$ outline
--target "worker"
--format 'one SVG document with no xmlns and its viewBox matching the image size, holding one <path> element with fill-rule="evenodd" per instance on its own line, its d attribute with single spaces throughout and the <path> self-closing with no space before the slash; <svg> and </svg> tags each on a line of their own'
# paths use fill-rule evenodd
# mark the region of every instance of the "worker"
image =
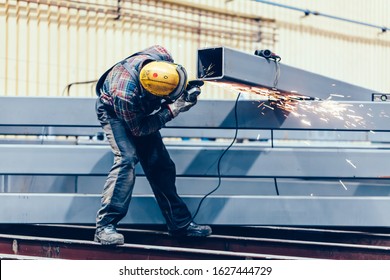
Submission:
<svg viewBox="0 0 390 280">
<path fill-rule="evenodd" d="M 212 233 L 210 226 L 195 223 L 186 205 L 177 193 L 175 182 L 176 176 L 175 164 L 171 159 L 163 142 L 159 131 L 166 123 L 179 115 L 179 113 L 187 111 L 196 104 L 196 99 L 188 101 L 186 95 L 189 85 L 185 68 L 179 64 L 175 64 L 172 57 L 165 47 L 156 45 L 134 54 L 115 65 L 104 73 L 97 83 L 96 90 L 98 97 L 96 103 L 96 113 L 110 145 L 114 156 L 114 162 L 105 183 L 102 195 L 101 206 L 97 213 L 96 224 L 95 241 L 105 245 L 117 245 L 124 244 L 124 236 L 117 232 L 117 224 L 126 216 L 129 206 L 135 181 L 135 164 L 140 163 L 148 180 L 166 223 L 169 234 L 173 236 L 193 236 L 206 237 Z"/>
</svg>

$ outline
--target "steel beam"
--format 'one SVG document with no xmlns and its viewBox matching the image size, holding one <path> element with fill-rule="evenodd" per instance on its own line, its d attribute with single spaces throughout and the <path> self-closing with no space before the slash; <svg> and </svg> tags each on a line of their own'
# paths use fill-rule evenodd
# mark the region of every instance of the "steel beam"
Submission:
<svg viewBox="0 0 390 280">
<path fill-rule="evenodd" d="M 276 195 L 276 191 L 274 181 L 272 178 L 223 178 L 220 185 L 219 189 L 214 192 L 215 195 L 238 195 L 242 194 L 247 195 Z M 177 190 L 180 195 L 203 195 L 208 193 L 215 189 L 218 184 L 218 177 L 177 177 L 176 182 Z M 106 176 L 93 179 L 85 176 L 80 176 L 79 179 L 77 191 L 78 193 L 101 194 L 106 178 Z M 153 194 L 150 184 L 145 176 L 137 176 L 133 194 L 140 195 Z M 20 192 L 17 190 L 13 191 L 10 188 L 9 192 Z M 387 186 L 383 186 L 384 191 Z M 387 189 L 390 193 L 390 188 Z M 9 183 L 13 186 L 12 182 Z"/>
<path fill-rule="evenodd" d="M 367 179 L 314 179 L 264 178 L 223 177 L 220 186 L 213 195 L 252 195 L 256 196 L 263 195 L 301 196 L 390 196 L 390 179 L 377 179 L 373 180 Z M 0 177 L 0 188 L 2 193 L 67 193 L 90 194 L 101 194 L 104 185 L 106 180 L 106 175 L 98 176 L 50 176 L 4 175 Z M 180 176 L 176 178 L 177 191 L 181 195 L 204 195 L 215 189 L 218 184 L 218 177 L 182 177 Z M 146 177 L 139 175 L 136 181 L 133 193 L 139 195 L 152 194 L 152 190 Z"/>
<path fill-rule="evenodd" d="M 161 226 L 145 226 L 135 225 L 136 229 L 122 227 L 118 229 L 124 236 L 126 244 L 122 246 L 101 246 L 91 241 L 95 230 L 95 226 L 47 225 L 8 224 L 0 228 L 0 251 L 10 258 L 33 256 L 38 256 L 65 259 L 116 259 L 120 258 L 129 259 L 141 256 L 132 252 L 135 248 L 150 252 L 144 255 L 149 259 L 155 255 L 152 249 L 158 249 L 167 258 L 179 257 L 176 251 L 195 253 L 194 257 L 201 253 L 206 257 L 221 259 L 224 256 L 230 256 L 236 259 L 242 257 L 249 258 L 286 259 L 302 259 L 307 258 L 326 259 L 377 260 L 390 259 L 389 248 L 389 237 L 385 234 L 380 234 L 384 228 L 368 232 L 344 229 L 326 229 L 259 226 L 255 227 L 213 226 L 213 235 L 206 238 L 177 238 L 167 235 Z M 121 254 L 125 252 L 129 254 L 126 256 Z"/>
<path fill-rule="evenodd" d="M 389 131 L 390 107 L 390 102 L 349 102 L 344 100 L 337 102 L 330 101 L 324 102 L 298 102 L 291 105 L 287 111 L 272 102 L 246 101 L 240 101 L 237 108 L 239 129 L 277 129 L 344 130 Z M 100 129 L 94 110 L 95 98 L 64 98 L 0 97 L 2 107 L 0 111 L 1 129 L 1 134 L 23 134 L 23 128 L 27 134 L 63 134 L 75 135 L 85 128 L 84 134 L 96 133 L 94 129 Z M 231 129 L 236 127 L 234 105 L 235 101 L 207 100 L 200 100 L 195 107 L 167 123 L 167 128 L 222 129 Z M 40 128 L 29 131 L 25 128 L 31 126 Z M 180 131 L 175 135 L 180 136 Z"/>
<path fill-rule="evenodd" d="M 1 125 L 5 126 L 9 125 L 12 126 L 74 126 L 78 127 L 93 126 L 100 126 L 97 120 L 95 109 L 95 98 L 74 98 L 52 97 L 1 97 L 2 110 L 0 112 Z"/>
<path fill-rule="evenodd" d="M 198 49 L 197 77 L 206 81 L 222 82 L 242 87 L 249 86 L 258 86 L 268 88 L 273 88 L 277 67 L 275 62 L 262 57 L 221 46 L 219 47 Z M 351 100 L 368 101 L 372 100 L 372 94 L 376 91 L 350 84 L 296 68 L 279 63 L 280 74 L 279 81 L 276 87 L 279 90 L 286 93 L 294 92 L 296 94 L 325 100 L 332 96 L 334 100 L 353 101 Z"/>
<path fill-rule="evenodd" d="M 237 245 L 233 243 L 243 243 L 246 241 L 239 241 L 233 242 L 226 237 L 224 245 L 230 245 L 235 249 L 231 250 L 220 249 L 216 250 L 193 245 L 184 247 L 186 243 L 182 241 L 180 245 L 171 246 L 162 244 L 154 245 L 154 244 L 134 243 L 130 238 L 129 243 L 119 246 L 102 246 L 93 241 L 68 239 L 58 238 L 0 234 L 0 251 L 7 254 L 0 254 L 0 257 L 15 259 L 28 259 L 29 256 L 37 256 L 36 259 L 43 259 L 45 258 L 75 260 L 128 260 L 197 260 L 245 260 L 250 259 L 256 260 L 260 259 L 273 260 L 299 260 L 308 259 L 311 257 L 289 256 L 285 256 L 280 254 L 266 254 L 254 252 L 252 243 L 257 243 L 248 241 L 243 245 Z M 285 241 L 283 244 L 288 246 L 290 250 L 310 252 L 306 247 L 316 247 L 317 251 L 321 247 L 325 250 L 330 248 L 326 244 L 322 246 L 313 242 L 311 244 Z M 364 251 L 369 251 L 363 256 L 378 259 L 382 256 L 380 248 L 371 249 L 367 245 Z M 263 248 L 277 245 L 282 246 L 283 241 L 275 240 L 274 242 L 266 240 Z M 342 245 L 343 256 L 352 256 L 347 247 Z M 165 238 L 154 234 L 155 243 L 160 238 Z M 355 252 L 355 259 L 362 255 L 363 249 L 357 255 Z M 252 244 L 250 251 L 247 247 L 249 242 Z M 8 275 L 14 275 L 19 273 L 9 272 Z M 206 243 L 202 240 L 196 240 L 202 244 Z M 237 247 L 248 250 L 239 251 Z M 15 279 L 25 278 L 18 275 Z M 59 270 L 64 267 L 58 267 Z M 212 238 L 210 236 L 207 241 Z"/>
<path fill-rule="evenodd" d="M 387 214 L 390 210 L 390 197 L 301 197 L 259 196 L 213 196 L 205 200 L 196 219 L 197 222 L 218 225 L 276 225 L 313 226 L 357 226 L 390 227 L 390 221 Z M 97 210 L 100 205 L 100 195 L 30 194 L 0 194 L 0 203 L 5 211 L 0 211 L 0 223 L 58 223 L 81 224 L 94 224 Z M 133 196 L 129 211 L 122 224 L 165 224 L 162 216 L 153 196 Z M 201 196 L 183 196 L 184 201 L 193 213 L 200 202 Z"/>
<path fill-rule="evenodd" d="M 91 194 L 101 194 L 107 177 L 106 175 L 98 176 L 63 176 L 9 175 L 4 175 L 0 177 L 0 192 L 7 193 L 68 193 Z M 276 190 L 273 178 L 223 178 L 221 182 L 220 187 L 214 194 L 221 195 L 276 195 Z M 218 184 L 218 177 L 176 177 L 176 184 L 178 193 L 182 195 L 201 195 L 211 192 Z M 133 193 L 142 195 L 149 194 L 153 194 L 150 184 L 145 176 L 137 176 Z M 349 188 L 353 190 L 351 183 L 345 181 Z M 381 190 L 385 191 L 387 186 L 383 186 Z M 376 191 L 380 194 L 377 187 Z"/>
<path fill-rule="evenodd" d="M 389 178 L 388 159 L 390 155 L 390 149 L 367 149 L 359 148 L 355 149 L 329 148 L 264 148 L 253 146 L 240 146 L 231 148 L 225 155 L 220 166 L 221 176 L 234 177 L 263 177 L 270 178 L 277 177 L 300 178 Z M 107 146 L 35 145 L 0 145 L 0 162 L 5 163 L 0 165 L 0 174 L 21 175 L 107 175 L 113 161 L 113 154 Z M 227 146 L 203 144 L 199 146 L 168 146 L 168 150 L 176 166 L 178 176 L 211 177 L 217 176 L 217 161 Z M 137 165 L 136 170 L 137 174 L 143 174 L 142 169 Z"/>
<path fill-rule="evenodd" d="M 389 131 L 390 109 L 390 102 L 384 102 L 380 103 L 372 102 L 298 102 L 293 104 L 289 110 L 283 110 L 272 102 L 242 101 L 237 104 L 238 129 L 264 129 L 313 130 L 338 130 L 355 131 L 359 130 L 372 131 Z M 233 101 L 201 101 L 189 111 L 177 118 L 167 124 L 167 127 L 183 128 L 188 127 L 196 127 L 205 128 L 209 127 L 222 128 L 236 128 L 235 109 L 235 105 Z"/>
</svg>

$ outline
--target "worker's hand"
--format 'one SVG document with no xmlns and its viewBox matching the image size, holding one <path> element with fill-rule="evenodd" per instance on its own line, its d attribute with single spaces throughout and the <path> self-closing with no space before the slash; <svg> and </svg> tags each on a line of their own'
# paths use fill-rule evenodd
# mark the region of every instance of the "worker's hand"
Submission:
<svg viewBox="0 0 390 280">
<path fill-rule="evenodd" d="M 180 112 L 184 112 L 189 110 L 190 108 L 196 104 L 197 100 L 195 97 L 195 99 L 190 101 L 188 100 L 186 100 L 186 94 L 182 94 L 176 101 L 172 103 L 167 105 L 171 113 L 173 118 L 175 118 Z"/>
</svg>

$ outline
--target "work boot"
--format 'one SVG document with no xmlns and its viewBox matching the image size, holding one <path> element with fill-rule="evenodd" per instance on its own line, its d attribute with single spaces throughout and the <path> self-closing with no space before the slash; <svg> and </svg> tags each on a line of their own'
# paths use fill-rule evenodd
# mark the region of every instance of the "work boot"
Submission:
<svg viewBox="0 0 390 280">
<path fill-rule="evenodd" d="M 206 225 L 199 225 L 194 222 L 191 222 L 188 226 L 183 229 L 175 230 L 176 231 L 171 231 L 168 233 L 172 236 L 181 237 L 181 236 L 200 237 L 206 237 L 212 234 L 212 230 L 210 226 Z"/>
<path fill-rule="evenodd" d="M 111 225 L 106 226 L 102 228 L 98 228 L 95 233 L 95 237 L 94 240 L 95 242 L 99 242 L 103 245 L 123 245 L 124 243 L 124 237 L 122 234 L 118 233 L 115 227 L 116 226 L 109 224 Z"/>
</svg>

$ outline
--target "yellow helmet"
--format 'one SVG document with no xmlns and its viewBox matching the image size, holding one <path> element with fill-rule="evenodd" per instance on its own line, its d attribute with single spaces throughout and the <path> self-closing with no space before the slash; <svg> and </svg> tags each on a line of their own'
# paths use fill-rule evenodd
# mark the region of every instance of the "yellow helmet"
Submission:
<svg viewBox="0 0 390 280">
<path fill-rule="evenodd" d="M 184 91 L 186 87 L 187 83 L 187 76 L 186 71 L 184 67 L 180 65 L 164 61 L 152 61 L 141 68 L 139 79 L 141 84 L 143 88 L 152 94 L 173 101 L 177 99 Z"/>
</svg>

